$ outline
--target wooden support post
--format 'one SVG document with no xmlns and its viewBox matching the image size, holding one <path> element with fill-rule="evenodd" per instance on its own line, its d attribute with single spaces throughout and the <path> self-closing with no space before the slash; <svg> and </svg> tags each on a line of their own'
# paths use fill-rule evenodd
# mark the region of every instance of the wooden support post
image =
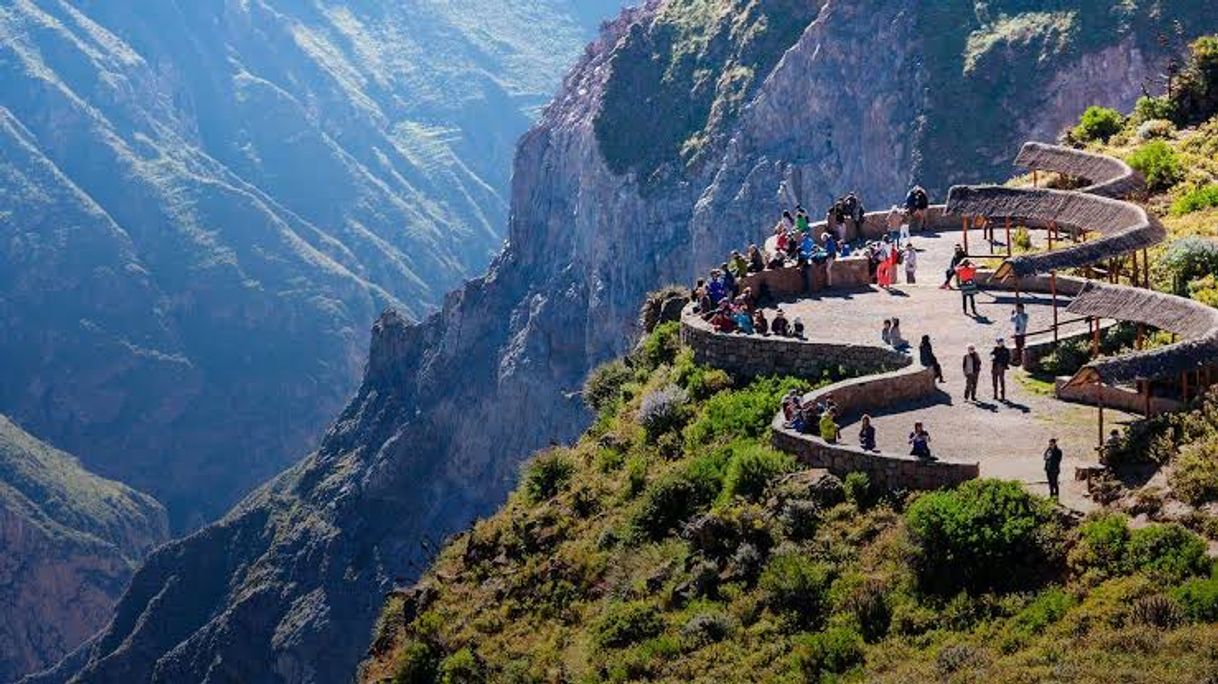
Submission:
<svg viewBox="0 0 1218 684">
<path fill-rule="evenodd" d="M 1051 272 L 1050 279 L 1053 314 L 1053 328 L 1054 342 L 1055 348 L 1059 341 L 1059 313 L 1057 287 L 1057 277 L 1056 270 Z"/>
<path fill-rule="evenodd" d="M 1100 340 L 1101 322 L 1099 318 L 1092 319 L 1094 327 L 1092 331 L 1092 358 L 1093 360 L 1099 357 L 1100 351 Z"/>
<path fill-rule="evenodd" d="M 1056 221 L 1051 221 L 1047 232 L 1048 240 L 1048 248 L 1051 252 L 1054 248 L 1054 241 L 1056 230 Z"/>
<path fill-rule="evenodd" d="M 1012 248 L 1013 250 L 1012 242 L 1011 223 L 1011 219 L 1008 215 L 1005 220 L 1005 236 L 1007 252 L 1007 256 L 1009 259 L 1012 255 Z"/>
<path fill-rule="evenodd" d="M 1105 430 L 1103 388 L 1103 383 L 1101 381 L 1096 383 L 1096 397 L 1098 409 L 1098 443 L 1102 459 L 1105 438 Z"/>
<path fill-rule="evenodd" d="M 1135 343 L 1135 350 L 1142 350 L 1145 345 L 1145 325 L 1142 323 L 1138 323 Z"/>
<path fill-rule="evenodd" d="M 1033 187 L 1036 188 L 1038 187 L 1038 171 L 1034 169 L 1033 174 Z"/>
<path fill-rule="evenodd" d="M 966 254 L 969 254 L 969 244 L 968 240 L 969 226 L 969 218 L 966 216 L 962 218 L 963 234 L 963 247 Z"/>
<path fill-rule="evenodd" d="M 1142 249 L 1143 273 L 1143 279 L 1144 277 L 1143 287 L 1149 290 L 1151 286 L 1150 279 L 1150 264 L 1147 249 Z"/>
</svg>

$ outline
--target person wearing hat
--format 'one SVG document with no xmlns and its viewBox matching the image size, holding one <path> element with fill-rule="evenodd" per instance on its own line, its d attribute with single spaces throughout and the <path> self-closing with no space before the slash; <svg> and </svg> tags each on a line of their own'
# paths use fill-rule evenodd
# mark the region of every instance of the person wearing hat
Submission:
<svg viewBox="0 0 1218 684">
<path fill-rule="evenodd" d="M 977 401 L 976 394 L 982 365 L 982 361 L 974 345 L 970 344 L 963 358 L 963 373 L 966 379 L 965 388 L 965 401 Z"/>
<path fill-rule="evenodd" d="M 1004 338 L 1000 337 L 996 339 L 995 346 L 990 353 L 994 399 L 1006 402 L 1005 391 L 1005 375 L 1010 366 L 1011 358 L 1010 349 L 1005 346 Z"/>
<path fill-rule="evenodd" d="M 788 322 L 782 309 L 778 308 L 770 325 L 770 329 L 772 334 L 777 337 L 787 337 L 789 332 L 788 326 Z"/>
</svg>

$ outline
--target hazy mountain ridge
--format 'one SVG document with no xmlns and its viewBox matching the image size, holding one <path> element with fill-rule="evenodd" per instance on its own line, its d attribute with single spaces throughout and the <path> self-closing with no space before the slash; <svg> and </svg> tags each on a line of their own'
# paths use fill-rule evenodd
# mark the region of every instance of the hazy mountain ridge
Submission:
<svg viewBox="0 0 1218 684">
<path fill-rule="evenodd" d="M 416 317 L 426 313 L 450 286 L 482 269 L 500 243 L 512 147 L 585 39 L 594 17 L 615 4 L 538 0 L 505 6 L 480 0 L 451 3 L 423 0 L 392 6 L 289 0 L 144 3 L 24 0 L 0 11 L 0 172 L 6 179 L 0 195 L 0 365 L 0 408 L 75 452 L 100 472 L 141 486 L 167 502 L 178 527 L 201 524 L 304 450 L 355 387 L 364 351 L 367 321 L 388 304 Z"/>
<path fill-rule="evenodd" d="M 10 681 L 24 672 L 52 664 L 107 622 L 113 602 L 119 597 L 137 563 L 151 548 L 169 539 L 165 510 L 150 497 L 85 471 L 74 458 L 42 443 L 0 415 L 0 551 L 0 641 L 0 681 Z"/>
</svg>

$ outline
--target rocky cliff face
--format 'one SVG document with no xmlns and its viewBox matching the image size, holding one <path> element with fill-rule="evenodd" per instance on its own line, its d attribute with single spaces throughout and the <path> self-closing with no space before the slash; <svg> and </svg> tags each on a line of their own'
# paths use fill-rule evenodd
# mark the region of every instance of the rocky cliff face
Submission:
<svg viewBox="0 0 1218 684">
<path fill-rule="evenodd" d="M 73 457 L 45 445 L 0 415 L 0 672 L 0 681 L 10 682 L 24 673 L 50 666 L 105 625 L 113 607 L 138 562 L 149 550 L 169 538 L 165 510 L 150 497 L 86 472 Z"/>
<path fill-rule="evenodd" d="M 305 451 L 358 384 L 368 322 L 389 303 L 416 319 L 435 309 L 447 289 L 482 270 L 502 242 L 512 150 L 600 20 L 617 8 L 616 0 L 566 0 L 368 3 L 303 0 L 172 0 L 151 5 L 130 0 L 33 0 L 6 4 L 0 15 L 0 365 L 0 409 L 76 454 L 97 471 L 147 490 L 165 502 L 179 531 L 210 521 Z"/>
<path fill-rule="evenodd" d="M 667 0 L 628 11 L 593 44 L 541 121 L 522 141 L 517 151 L 508 244 L 484 276 L 448 295 L 441 311 L 415 327 L 393 312 L 377 322 L 364 386 L 314 455 L 241 506 L 223 522 L 157 554 L 141 569 L 109 630 L 71 662 L 42 681 L 61 681 L 76 673 L 82 682 L 177 681 L 321 682 L 346 680 L 366 643 L 380 596 L 397 575 L 414 576 L 433 546 L 421 542 L 455 531 L 494 508 L 513 482 L 520 459 L 549 440 L 571 440 L 589 420 L 577 395 L 588 368 L 623 351 L 630 343 L 641 294 L 669 281 L 687 281 L 730 249 L 760 238 L 782 206 L 798 201 L 817 208 L 844 190 L 858 189 L 873 207 L 899 200 L 912 180 L 939 189 L 966 167 L 1004 177 L 1026 129 L 1022 123 L 953 133 L 959 107 L 993 108 L 995 95 L 1013 99 L 1053 130 L 1080 114 L 1054 87 L 1076 83 L 1063 75 L 1131 33 L 1115 31 L 1076 44 L 1069 41 L 1003 87 L 952 101 L 952 94 L 1006 73 L 986 48 L 973 45 L 975 64 L 965 71 L 967 39 L 994 22 L 978 13 L 1000 9 L 994 4 L 959 15 L 957 23 L 934 27 L 940 3 L 899 0 L 824 3 Z M 987 44 L 1021 60 L 1038 58 L 1045 42 L 999 34 Z M 1157 58 L 1148 52 L 1117 79 L 1137 83 Z M 952 160 L 939 155 L 969 145 L 1002 153 Z M 1127 107 L 1130 93 L 1118 88 L 1105 103 Z M 686 109 L 677 92 L 693 93 Z"/>
</svg>

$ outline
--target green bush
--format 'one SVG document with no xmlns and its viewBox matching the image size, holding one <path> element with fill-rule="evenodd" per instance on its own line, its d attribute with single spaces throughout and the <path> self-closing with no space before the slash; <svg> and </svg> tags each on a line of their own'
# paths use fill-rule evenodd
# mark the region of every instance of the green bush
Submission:
<svg viewBox="0 0 1218 684">
<path fill-rule="evenodd" d="M 863 471 L 855 471 L 847 474 L 843 482 L 843 488 L 846 499 L 861 510 L 870 506 L 873 501 L 871 484 L 869 476 Z"/>
<path fill-rule="evenodd" d="M 1218 434 L 1181 447 L 1178 457 L 1174 460 L 1169 482 L 1176 496 L 1187 503 L 1198 506 L 1218 499 Z"/>
<path fill-rule="evenodd" d="M 1128 159 L 1129 164 L 1146 178 L 1149 189 L 1153 191 L 1165 191 L 1180 181 L 1183 177 L 1183 172 L 1181 164 L 1174 150 L 1165 142 L 1161 140 L 1154 140 L 1143 145 L 1131 154 Z"/>
<path fill-rule="evenodd" d="M 1072 376 L 1087 363 L 1091 360 L 1091 352 L 1090 345 L 1086 340 L 1072 339 L 1061 342 L 1054 351 L 1050 351 L 1040 362 L 1040 372 L 1054 377 L 1061 376 Z"/>
<path fill-rule="evenodd" d="M 1170 276 L 1174 293 L 1185 297 L 1188 293 L 1188 285 L 1193 281 L 1218 272 L 1218 242 L 1198 237 L 1187 237 L 1171 243 L 1157 265 Z"/>
<path fill-rule="evenodd" d="M 923 586 L 931 590 L 953 594 L 960 590 L 981 591 L 1031 585 L 1042 579 L 1041 573 L 1053 567 L 1061 532 L 1052 523 L 1052 506 L 1047 500 L 1029 495 L 1020 483 L 994 480 L 973 480 L 952 491 L 931 493 L 917 499 L 906 512 L 906 520 L 918 550 L 918 574 Z"/>
<path fill-rule="evenodd" d="M 1139 125 L 1149 121 L 1158 120 L 1176 121 L 1178 113 L 1175 102 L 1166 97 L 1149 97 L 1143 96 L 1137 100 L 1132 117 L 1135 124 Z"/>
<path fill-rule="evenodd" d="M 1189 577 L 1207 573 L 1212 565 L 1206 557 L 1207 544 L 1199 537 L 1177 523 L 1153 525 L 1132 531 L 1128 548 L 1129 563 L 1134 569 L 1147 572 L 1161 581 L 1171 583 L 1177 583 Z"/>
<path fill-rule="evenodd" d="M 670 365 L 674 362 L 681 347 L 680 338 L 680 323 L 675 321 L 670 321 L 661 324 L 651 333 L 644 338 L 638 351 L 638 357 L 644 367 L 649 371 L 653 371 L 663 365 Z"/>
<path fill-rule="evenodd" d="M 1121 131 L 1124 125 L 1124 117 L 1114 109 L 1096 106 L 1087 107 L 1079 122 L 1071 131 L 1071 138 L 1080 142 L 1100 141 L 1107 142 L 1112 136 Z"/>
<path fill-rule="evenodd" d="M 892 623 L 893 611 L 888 597 L 889 587 L 882 581 L 855 574 L 842 577 L 837 580 L 832 589 L 837 609 L 852 617 L 860 632 L 868 643 L 877 643 L 887 635 Z"/>
<path fill-rule="evenodd" d="M 1013 617 L 1007 624 L 1003 647 L 1003 651 L 1010 652 L 1026 641 L 1043 633 L 1045 629 L 1061 620 L 1076 603 L 1074 596 L 1056 586 L 1041 593 L 1027 606 Z"/>
<path fill-rule="evenodd" d="M 759 586 L 765 595 L 772 610 L 789 618 L 799 629 L 817 629 L 823 622 L 828 604 L 831 575 L 829 566 L 811 560 L 799 551 L 793 550 L 774 554 L 759 577 Z"/>
<path fill-rule="evenodd" d="M 1191 45 L 1189 61 L 1179 80 L 1179 85 L 1174 94 L 1174 99 L 1181 118 L 1187 123 L 1196 123 L 1208 120 L 1218 112 L 1218 36 L 1206 36 L 1200 38 Z"/>
<path fill-rule="evenodd" d="M 638 422 L 645 430 L 648 440 L 653 443 L 662 435 L 682 427 L 688 418 L 688 394 L 677 385 L 670 385 L 651 392 L 643 398 L 638 414 Z"/>
<path fill-rule="evenodd" d="M 469 648 L 464 648 L 444 659 L 440 666 L 440 683 L 445 684 L 480 684 L 486 680 L 482 665 Z"/>
<path fill-rule="evenodd" d="M 1081 526 L 1078 543 L 1072 551 L 1070 558 L 1071 564 L 1078 572 L 1089 572 L 1101 579 L 1123 575 L 1129 571 L 1127 551 L 1131 534 L 1126 516 L 1114 513 L 1100 513 L 1089 519 Z"/>
<path fill-rule="evenodd" d="M 731 456 L 728 462 L 721 496 L 721 500 L 726 502 L 737 496 L 753 501 L 760 499 L 770 481 L 779 476 L 792 472 L 796 469 L 796 462 L 792 456 L 754 442 L 742 442 L 735 442 L 730 448 Z"/>
<path fill-rule="evenodd" d="M 794 659 L 796 667 L 808 682 L 824 681 L 826 675 L 837 675 L 844 674 L 864 663 L 863 639 L 855 630 L 842 626 L 834 626 L 820 633 L 803 636 L 795 641 L 794 650 Z"/>
<path fill-rule="evenodd" d="M 429 645 L 416 641 L 406 642 L 397 655 L 394 667 L 393 684 L 435 684 L 439 673 L 439 661 L 433 649 Z"/>
<path fill-rule="evenodd" d="M 1172 591 L 1171 595 L 1180 607 L 1187 618 L 1194 621 L 1209 623 L 1218 622 L 1218 578 L 1214 577 L 1207 578 L 1197 578 L 1189 580 Z"/>
<path fill-rule="evenodd" d="M 664 629 L 663 619 L 656 607 L 645 600 L 612 604 L 594 628 L 596 642 L 603 648 L 620 648 L 658 636 Z"/>
<path fill-rule="evenodd" d="M 584 385 L 582 394 L 584 402 L 590 409 L 599 414 L 604 412 L 618 403 L 622 399 L 624 387 L 633 379 L 634 372 L 621 360 L 616 360 L 597 367 L 589 375 Z"/>
<path fill-rule="evenodd" d="M 700 613 L 688 620 L 681 630 L 683 642 L 691 647 L 696 648 L 721 641 L 729 636 L 735 627 L 730 616 L 718 609 L 710 612 Z"/>
<path fill-rule="evenodd" d="M 686 440 L 690 446 L 696 447 L 716 442 L 725 443 L 740 438 L 758 438 L 766 434 L 772 420 L 780 408 L 782 396 L 791 389 L 805 391 L 809 388 L 805 382 L 792 378 L 767 378 L 756 381 L 744 389 L 718 393 L 709 399 L 698 416 L 685 430 Z"/>
<path fill-rule="evenodd" d="M 529 462 L 525 469 L 524 479 L 525 489 L 529 499 L 534 502 L 544 501 L 556 495 L 569 480 L 575 470 L 575 465 L 564 449 L 552 449 L 539 455 Z"/>
<path fill-rule="evenodd" d="M 1021 226 L 1015 232 L 1012 238 L 1012 245 L 1017 252 L 1028 252 L 1032 250 L 1033 245 L 1030 233 L 1026 227 Z"/>
<path fill-rule="evenodd" d="M 641 504 L 632 521 L 635 529 L 644 538 L 661 539 L 700 509 L 711 504 L 722 489 L 724 461 L 721 454 L 696 458 L 659 479 L 644 490 Z"/>
<path fill-rule="evenodd" d="M 694 362 L 692 351 L 684 348 L 678 355 L 674 365 L 673 379 L 680 386 L 687 390 L 691 399 L 695 401 L 703 401 L 718 393 L 731 388 L 733 379 L 724 370 L 699 365 Z"/>
</svg>

